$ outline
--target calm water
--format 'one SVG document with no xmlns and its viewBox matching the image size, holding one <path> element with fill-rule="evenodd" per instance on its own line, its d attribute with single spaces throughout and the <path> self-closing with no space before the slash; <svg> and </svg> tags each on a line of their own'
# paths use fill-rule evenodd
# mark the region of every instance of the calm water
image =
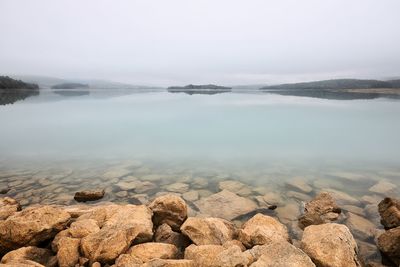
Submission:
<svg viewBox="0 0 400 267">
<path fill-rule="evenodd" d="M 377 229 L 381 228 L 376 208 L 377 202 L 387 195 L 398 195 L 400 182 L 400 101 L 384 99 L 340 101 L 256 93 L 231 93 L 212 95 L 197 95 L 175 94 L 165 92 L 111 91 L 98 90 L 86 95 L 67 96 L 47 91 L 11 105 L 0 106 L 0 188 L 10 189 L 7 195 L 17 198 L 24 205 L 37 203 L 56 204 L 74 204 L 73 193 L 80 189 L 99 187 L 108 189 L 104 200 L 125 203 L 144 203 L 161 192 L 170 191 L 182 194 L 188 191 L 199 191 L 198 196 L 188 200 L 192 215 L 201 213 L 195 202 L 221 190 L 219 182 L 225 180 L 242 181 L 236 188 L 240 196 L 252 199 L 262 208 L 262 203 L 256 201 L 257 197 L 271 198 L 279 206 L 274 214 L 291 229 L 294 238 L 300 239 L 295 223 L 305 202 L 321 190 L 330 190 L 336 195 L 345 211 L 340 222 L 348 224 L 346 219 L 347 209 L 369 220 Z M 373 243 L 373 235 L 356 235 L 357 240 L 364 250 L 365 258 L 375 259 L 380 257 Z M 293 179 L 300 180 L 312 189 L 301 190 L 287 183 Z M 370 188 L 382 180 L 390 184 L 383 191 Z M 120 182 L 134 183 L 134 187 L 119 186 Z M 171 187 L 176 182 L 182 183 Z"/>
</svg>

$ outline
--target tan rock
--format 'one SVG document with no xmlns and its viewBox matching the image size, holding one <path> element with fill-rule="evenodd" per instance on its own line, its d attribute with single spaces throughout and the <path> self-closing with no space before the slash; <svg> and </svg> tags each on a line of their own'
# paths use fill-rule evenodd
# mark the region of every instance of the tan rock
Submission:
<svg viewBox="0 0 400 267">
<path fill-rule="evenodd" d="M 364 209 L 361 208 L 356 206 L 350 205 L 343 205 L 341 206 L 342 210 L 344 210 L 361 216 L 365 216 L 365 214 Z"/>
<path fill-rule="evenodd" d="M 141 267 L 143 263 L 143 261 L 136 257 L 128 254 L 121 254 L 116 260 L 114 265 L 111 267 Z"/>
<path fill-rule="evenodd" d="M 181 233 L 175 232 L 172 229 L 168 224 L 161 224 L 156 230 L 154 236 L 154 241 L 157 242 L 162 243 L 166 243 L 174 245 L 179 249 L 182 250 L 190 244 L 191 242 L 188 238 Z"/>
<path fill-rule="evenodd" d="M 312 201 L 306 203 L 304 210 L 305 213 L 299 217 L 299 226 L 303 229 L 310 225 L 320 224 L 330 222 L 336 220 L 341 212 L 341 210 L 336 203 L 333 198 L 331 194 L 326 192 L 322 192 L 315 197 Z"/>
<path fill-rule="evenodd" d="M 287 202 L 284 206 L 280 206 L 275 209 L 275 211 L 277 214 L 277 216 L 281 222 L 286 224 L 292 221 L 297 221 L 297 220 L 300 215 L 300 208 L 298 202 L 290 201 L 291 202 Z"/>
<path fill-rule="evenodd" d="M 378 195 L 374 194 L 375 195 L 363 195 L 365 196 L 361 197 L 361 200 L 367 204 L 373 204 L 377 205 L 382 199 L 382 197 Z"/>
<path fill-rule="evenodd" d="M 358 206 L 360 205 L 360 201 L 354 197 L 353 197 L 346 193 L 345 192 L 329 188 L 321 190 L 330 193 L 336 202 L 337 203 L 340 205 L 346 205 L 346 204 Z"/>
<path fill-rule="evenodd" d="M 79 262 L 79 258 L 80 256 L 79 251 L 80 239 L 67 237 L 62 237 L 57 243 L 58 250 L 57 253 L 57 258 L 59 266 L 60 267 L 73 267 Z"/>
<path fill-rule="evenodd" d="M 252 192 L 251 188 L 247 185 L 241 182 L 234 180 L 227 180 L 219 182 L 219 189 L 222 190 L 227 190 L 235 193 L 240 196 L 249 196 Z"/>
<path fill-rule="evenodd" d="M 64 229 L 67 225 L 70 219 L 70 215 L 66 212 L 60 209 L 48 206 L 41 206 L 37 207 L 32 207 L 16 213 L 5 220 L 0 222 L 0 254 L 23 246 L 32 245 L 36 245 L 46 240 L 53 238 L 56 234 L 58 232 Z"/>
<path fill-rule="evenodd" d="M 270 243 L 274 241 L 283 242 L 290 241 L 288 231 L 285 225 L 282 224 L 278 221 L 272 217 L 260 214 L 257 214 L 245 223 L 239 231 L 238 240 L 242 242 L 247 248 L 251 248 L 255 245 L 261 245 Z"/>
<path fill-rule="evenodd" d="M 176 246 L 172 245 L 173 244 L 161 243 L 150 242 L 148 243 L 144 243 L 136 245 L 130 248 L 127 253 L 128 254 L 137 258 L 144 262 L 147 262 L 153 259 L 177 259 L 179 255 L 179 252 Z"/>
<path fill-rule="evenodd" d="M 3 264 L 9 264 L 13 265 L 24 264 L 31 264 L 27 261 L 31 261 L 33 265 L 36 265 L 55 266 L 56 262 L 54 257 L 51 251 L 47 249 L 32 246 L 24 247 L 11 251 L 4 255 L 0 262 Z"/>
<path fill-rule="evenodd" d="M 184 200 L 177 196 L 171 194 L 167 194 L 156 198 L 150 203 L 149 207 L 154 213 L 153 217 L 153 221 L 156 226 L 158 226 L 164 223 L 170 225 L 173 230 L 178 230 L 187 217 L 187 206 Z"/>
<path fill-rule="evenodd" d="M 313 190 L 311 186 L 307 184 L 307 183 L 304 178 L 298 177 L 293 178 L 293 179 L 286 182 L 286 186 L 290 187 L 288 188 L 293 188 L 298 191 L 304 192 L 305 193 L 309 193 Z"/>
<path fill-rule="evenodd" d="M 81 253 L 92 262 L 98 261 L 103 264 L 112 263 L 118 256 L 126 251 L 133 241 L 138 242 L 146 242 L 152 239 L 153 234 L 152 212 L 146 206 L 124 205 L 112 205 L 105 207 L 100 207 L 91 213 L 86 214 L 77 219 L 94 219 L 101 227 L 100 231 L 88 235 L 81 240 Z"/>
<path fill-rule="evenodd" d="M 222 218 L 228 220 L 232 220 L 241 215 L 248 213 L 257 209 L 257 204 L 253 201 L 249 199 L 239 196 L 227 190 L 224 190 L 220 192 L 201 199 L 195 202 L 195 204 L 199 209 L 201 214 L 207 215 L 211 217 L 215 217 Z"/>
<path fill-rule="evenodd" d="M 199 177 L 197 177 L 193 179 L 191 183 L 191 187 L 197 189 L 207 188 L 208 186 L 208 180 L 205 178 Z"/>
<path fill-rule="evenodd" d="M 76 192 L 74 196 L 74 199 L 79 202 L 93 201 L 98 200 L 104 197 L 105 192 L 104 188 L 103 190 L 88 190 Z"/>
<path fill-rule="evenodd" d="M 116 185 L 119 189 L 124 191 L 128 191 L 136 189 L 136 188 L 138 184 L 139 183 L 137 179 L 133 180 L 127 181 L 119 181 Z"/>
<path fill-rule="evenodd" d="M 292 191 L 288 191 L 286 194 L 286 195 L 288 198 L 292 198 L 302 201 L 306 201 L 306 202 L 311 200 L 311 197 L 308 195 L 303 193 Z"/>
<path fill-rule="evenodd" d="M 249 266 L 254 267 L 315 267 L 315 265 L 308 256 L 308 255 L 288 242 L 272 242 L 272 243 L 260 246 L 256 246 L 247 251 L 251 256 L 252 261 L 256 261 Z"/>
<path fill-rule="evenodd" d="M 206 245 L 210 244 L 221 245 L 226 242 L 231 240 L 236 236 L 235 228 L 233 224 L 223 219 L 217 218 L 207 218 L 189 217 L 181 227 L 181 232 L 192 240 L 194 244 L 199 245 Z"/>
<path fill-rule="evenodd" d="M 179 183 L 174 183 L 167 186 L 166 189 L 167 191 L 179 193 L 183 193 L 188 191 L 189 187 L 190 186 L 186 183 L 185 183 L 177 182 Z"/>
<path fill-rule="evenodd" d="M 8 197 L 3 197 L 1 198 L 0 199 L 0 220 L 4 220 L 8 218 L 10 216 L 21 210 L 21 206 L 20 205 L 15 199 Z"/>
<path fill-rule="evenodd" d="M 185 251 L 185 259 L 194 260 L 195 266 L 210 267 L 220 267 L 243 266 L 248 266 L 249 260 L 246 256 L 241 250 L 238 246 L 233 246 L 226 248 L 222 246 L 218 245 L 204 245 L 198 246 L 194 245 L 190 245 Z"/>
<path fill-rule="evenodd" d="M 355 214 L 349 212 L 345 215 L 347 215 L 346 225 L 347 225 L 352 233 L 357 237 L 364 240 L 375 237 L 374 236 L 376 231 L 375 230 L 376 228 L 374 224 L 365 218 Z"/>
<path fill-rule="evenodd" d="M 386 195 L 394 193 L 397 187 L 397 185 L 385 180 L 380 180 L 380 181 L 371 187 L 370 186 L 369 191 L 380 194 Z"/>
<path fill-rule="evenodd" d="M 305 228 L 301 242 L 301 249 L 307 254 L 317 266 L 324 267 L 340 267 L 344 266 L 349 267 L 357 267 L 361 266 L 356 253 L 357 251 L 357 245 L 348 228 L 344 225 L 332 223 L 325 223 L 327 224 L 315 225 L 311 225 Z"/>
<path fill-rule="evenodd" d="M 382 252 L 389 257 L 392 261 L 398 265 L 400 265 L 400 227 L 396 227 L 389 230 L 380 235 L 377 240 L 377 245 L 381 252 Z"/>
<path fill-rule="evenodd" d="M 195 265 L 194 261 L 190 260 L 186 260 L 180 259 L 181 260 L 162 259 L 154 259 L 140 266 L 143 267 L 195 267 L 198 265 Z"/>
<path fill-rule="evenodd" d="M 283 203 L 284 202 L 280 194 L 279 194 L 275 192 L 268 192 L 263 195 L 263 199 L 270 205 L 279 205 Z"/>
<path fill-rule="evenodd" d="M 381 217 L 381 221 L 384 226 L 389 229 L 394 228 L 400 226 L 400 200 L 392 198 L 386 198 L 380 202 L 378 206 L 378 210 Z"/>
<path fill-rule="evenodd" d="M 199 199 L 199 195 L 198 191 L 194 190 L 193 190 L 182 194 L 183 199 L 187 201 L 195 201 Z"/>
</svg>

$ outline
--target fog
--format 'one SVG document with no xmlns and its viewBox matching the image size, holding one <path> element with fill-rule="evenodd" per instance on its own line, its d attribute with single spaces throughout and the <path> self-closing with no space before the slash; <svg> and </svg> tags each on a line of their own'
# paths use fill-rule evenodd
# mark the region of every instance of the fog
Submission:
<svg viewBox="0 0 400 267">
<path fill-rule="evenodd" d="M 262 84 L 332 78 L 354 77 L 359 78 L 388 78 L 400 76 L 400 15 L 400 1 L 396 0 L 339 0 L 331 1 L 309 0 L 302 1 L 294 0 L 267 1 L 203 0 L 194 1 L 176 0 L 134 0 L 103 1 L 97 0 L 35 0 L 0 0 L 0 74 L 23 74 L 53 76 L 62 78 L 91 79 L 105 79 L 137 84 L 166 85 L 193 83 L 246 84 Z"/>
</svg>

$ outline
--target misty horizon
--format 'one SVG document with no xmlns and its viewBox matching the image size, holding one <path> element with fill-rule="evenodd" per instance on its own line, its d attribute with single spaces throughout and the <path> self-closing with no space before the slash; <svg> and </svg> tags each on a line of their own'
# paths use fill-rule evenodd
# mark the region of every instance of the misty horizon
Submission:
<svg viewBox="0 0 400 267">
<path fill-rule="evenodd" d="M 3 14 L 0 18 L 0 35 L 2 39 L 0 46 L 0 74 L 5 75 L 36 75 L 78 80 L 82 79 L 100 79 L 132 84 L 162 86 L 211 83 L 229 85 L 272 84 L 343 78 L 374 79 L 390 79 L 400 77 L 400 36 L 398 27 L 400 19 L 396 12 L 400 7 L 400 1 L 337 1 L 329 3 L 313 0 L 298 2 L 289 0 L 276 2 L 254 1 L 250 4 L 234 1 L 205 1 L 188 3 L 184 1 L 92 1 L 59 1 L 41 0 L 33 2 L 3 0 L 0 4 Z"/>
</svg>

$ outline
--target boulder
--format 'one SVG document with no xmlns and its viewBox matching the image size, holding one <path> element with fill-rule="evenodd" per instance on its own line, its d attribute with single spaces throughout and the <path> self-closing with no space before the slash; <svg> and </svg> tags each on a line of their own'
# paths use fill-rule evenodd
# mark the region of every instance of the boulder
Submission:
<svg viewBox="0 0 400 267">
<path fill-rule="evenodd" d="M 370 192 L 386 195 L 394 193 L 397 187 L 396 185 L 392 183 L 385 180 L 380 180 L 380 181 L 371 187 L 369 189 Z"/>
<path fill-rule="evenodd" d="M 114 265 L 111 266 L 114 267 L 141 267 L 143 263 L 143 261 L 136 257 L 128 254 L 121 254 L 116 260 Z"/>
<path fill-rule="evenodd" d="M 382 252 L 390 258 L 396 265 L 400 265 L 400 227 L 396 227 L 386 231 L 377 238 L 377 245 L 380 251 Z"/>
<path fill-rule="evenodd" d="M 163 243 L 150 242 L 148 243 L 144 243 L 136 245 L 130 248 L 126 254 L 133 256 L 139 259 L 143 262 L 147 262 L 153 259 L 177 259 L 179 254 L 177 247 L 171 244 Z"/>
<path fill-rule="evenodd" d="M 40 206 L 38 207 L 32 207 L 16 213 L 5 220 L 0 222 L 0 254 L 4 253 L 23 246 L 35 246 L 42 242 L 53 238 L 56 234 L 67 226 L 70 220 L 70 215 L 61 209 L 49 206 Z"/>
<path fill-rule="evenodd" d="M 99 231 L 90 234 L 81 239 L 81 251 L 85 257 L 89 259 L 91 263 L 97 261 L 103 264 L 112 263 L 121 254 L 125 252 L 134 241 L 138 243 L 150 241 L 153 235 L 152 213 L 150 209 L 142 205 L 137 206 L 133 205 L 112 205 L 105 207 L 100 207 L 90 213 L 85 214 L 78 218 L 78 221 L 84 219 L 94 219 L 101 228 Z"/>
<path fill-rule="evenodd" d="M 164 259 L 154 259 L 140 266 L 143 267 L 196 267 L 194 261 L 190 260 L 186 260 L 182 259 L 178 260 Z"/>
<path fill-rule="evenodd" d="M 168 224 L 173 230 L 178 231 L 180 227 L 187 217 L 187 206 L 184 200 L 177 196 L 170 194 L 160 196 L 155 199 L 150 203 L 149 208 L 154 212 L 153 219 L 155 226 L 158 226 L 164 223 Z"/>
<path fill-rule="evenodd" d="M 74 196 L 74 199 L 79 202 L 93 201 L 98 200 L 104 197 L 105 192 L 104 188 L 103 190 L 88 190 L 76 192 Z"/>
<path fill-rule="evenodd" d="M 27 247 L 23 247 L 9 252 L 2 257 L 1 262 L 3 264 L 7 264 L 14 265 L 18 266 L 18 264 L 29 264 L 29 261 L 34 262 L 33 265 L 34 265 L 55 266 L 57 262 L 51 251 L 47 249 L 31 246 Z"/>
<path fill-rule="evenodd" d="M 381 222 L 384 226 L 387 229 L 394 228 L 400 226 L 400 200 L 392 198 L 386 198 L 380 202 L 378 206 L 378 210 L 381 217 Z"/>
<path fill-rule="evenodd" d="M 60 267 L 73 267 L 79 262 L 79 258 L 80 256 L 79 251 L 80 239 L 67 237 L 62 237 L 57 243 L 58 249 L 57 254 L 57 258 L 59 266 Z"/>
<path fill-rule="evenodd" d="M 258 245 L 254 247 L 246 252 L 249 256 L 250 262 L 255 262 L 250 265 L 252 267 L 315 267 L 315 265 L 308 256 L 308 255 L 288 242 L 273 242 L 268 244 L 260 246 Z"/>
<path fill-rule="evenodd" d="M 195 266 L 210 267 L 220 267 L 243 266 L 248 266 L 249 260 L 245 253 L 241 251 L 240 247 L 236 246 L 225 247 L 218 245 L 203 245 L 199 246 L 191 245 L 185 249 L 185 259 L 194 261 Z"/>
<path fill-rule="evenodd" d="M 207 197 L 204 197 L 194 203 L 202 214 L 207 215 L 211 217 L 216 217 L 225 219 L 229 221 L 235 219 L 235 218 L 253 211 L 257 209 L 257 204 L 253 201 L 249 199 L 240 196 L 227 190 L 222 190 L 222 191 Z"/>
<path fill-rule="evenodd" d="M 220 218 L 209 218 L 189 217 L 181 227 L 181 232 L 191 239 L 194 244 L 199 245 L 209 245 L 207 244 L 221 245 L 235 238 L 236 233 L 234 225 L 232 223 Z"/>
<path fill-rule="evenodd" d="M 317 266 L 324 267 L 340 267 L 344 266 L 349 267 L 357 267 L 361 266 L 357 256 L 357 245 L 349 229 L 344 225 L 332 223 L 325 223 L 327 224 L 315 225 L 311 225 L 305 228 L 302 238 L 300 247 L 312 260 Z"/>
<path fill-rule="evenodd" d="M 154 236 L 154 241 L 157 242 L 162 243 L 166 243 L 174 245 L 179 249 L 182 250 L 186 247 L 191 243 L 189 239 L 181 233 L 177 232 L 174 232 L 171 227 L 167 224 L 161 224 L 156 230 Z"/>
<path fill-rule="evenodd" d="M 354 235 L 359 238 L 363 240 L 366 240 L 374 237 L 376 228 L 374 224 L 365 218 L 355 214 L 354 214 L 348 211 L 347 216 L 346 224 Z"/>
<path fill-rule="evenodd" d="M 4 220 L 8 218 L 8 217 L 21 210 L 21 206 L 20 205 L 15 199 L 8 197 L 3 197 L 1 198 L 0 199 L 0 220 Z"/>
<path fill-rule="evenodd" d="M 277 220 L 269 216 L 260 214 L 256 214 L 256 215 L 246 222 L 242 226 L 238 233 L 238 240 L 242 242 L 248 249 L 256 245 L 261 245 L 270 243 L 274 241 L 281 242 L 285 242 L 290 241 L 289 234 L 286 226 L 281 223 Z"/>
<path fill-rule="evenodd" d="M 299 217 L 299 226 L 303 229 L 308 226 L 330 222 L 335 220 L 340 216 L 341 210 L 337 205 L 332 196 L 332 195 L 326 192 L 321 192 L 323 193 L 318 194 L 314 199 L 309 202 L 305 204 L 304 213 L 303 215 Z"/>
</svg>

